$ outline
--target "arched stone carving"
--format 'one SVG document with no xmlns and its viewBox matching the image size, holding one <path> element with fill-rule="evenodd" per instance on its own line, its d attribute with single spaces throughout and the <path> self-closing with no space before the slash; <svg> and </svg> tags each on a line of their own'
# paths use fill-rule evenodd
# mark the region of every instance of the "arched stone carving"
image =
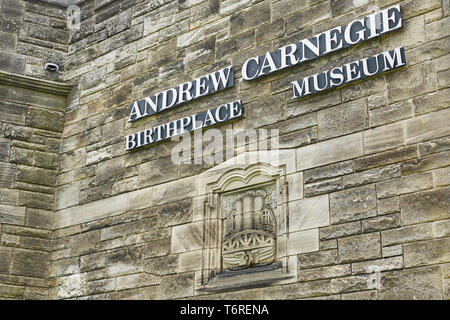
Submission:
<svg viewBox="0 0 450 320">
<path fill-rule="evenodd" d="M 276 261 L 276 219 L 273 210 L 277 209 L 275 191 L 275 184 L 249 191 L 237 192 L 222 195 L 223 228 L 222 255 L 222 269 L 232 271 L 249 268 L 255 266 L 261 266 L 268 265 Z"/>
</svg>

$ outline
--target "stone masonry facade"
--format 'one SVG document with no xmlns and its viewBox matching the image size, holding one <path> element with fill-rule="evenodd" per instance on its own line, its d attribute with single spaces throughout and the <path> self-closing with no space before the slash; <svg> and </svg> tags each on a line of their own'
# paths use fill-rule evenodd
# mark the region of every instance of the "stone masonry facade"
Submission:
<svg viewBox="0 0 450 320">
<path fill-rule="evenodd" d="M 72 1 L 52 0 L 0 0 L 0 299 L 450 299 L 450 0 L 95 0 L 73 1 L 80 8 L 81 22 L 79 29 L 67 28 L 67 6 Z M 190 115 L 240 98 L 246 110 L 243 117 L 214 128 L 222 133 L 231 128 L 236 134 L 251 129 L 279 129 L 279 163 L 264 151 L 257 162 L 173 163 L 171 153 L 179 142 L 169 140 L 130 152 L 125 150 L 125 135 Z M 277 213 L 278 230 L 273 239 L 280 268 L 219 277 L 221 244 L 221 198 L 239 190 L 261 190 L 261 184 L 274 191 L 270 209 Z M 401 4 L 403 28 L 336 52 L 251 81 L 243 81 L 240 69 L 246 60 L 397 4 Z M 405 47 L 406 67 L 293 101 L 290 82 L 400 46 Z M 128 122 L 129 106 L 132 102 L 231 65 L 235 68 L 235 86 L 134 122 Z M 252 144 L 248 141 L 230 150 L 236 159 L 250 155 Z M 45 71 L 44 64 L 50 61 L 59 65 L 59 73 Z M 199 156 L 192 153 L 189 161 Z"/>
</svg>

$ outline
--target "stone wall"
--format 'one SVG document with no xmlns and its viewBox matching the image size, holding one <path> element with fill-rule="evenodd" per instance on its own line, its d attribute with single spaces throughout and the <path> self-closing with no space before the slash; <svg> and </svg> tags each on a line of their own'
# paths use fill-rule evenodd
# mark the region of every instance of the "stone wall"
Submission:
<svg viewBox="0 0 450 320">
<path fill-rule="evenodd" d="M 75 85 L 66 107 L 64 126 L 42 128 L 42 123 L 60 123 L 53 118 L 41 118 L 35 130 L 30 122 L 30 106 L 14 125 L 25 126 L 24 130 L 54 132 L 47 140 L 60 140 L 59 153 L 54 150 L 57 165 L 44 174 L 52 182 L 44 188 L 22 191 L 21 185 L 42 184 L 31 180 L 39 166 L 33 142 L 32 163 L 12 163 L 13 149 L 30 149 L 14 143 L 14 137 L 2 136 L 7 152 L 2 163 L 13 168 L 9 186 L 2 186 L 9 208 L 20 211 L 20 222 L 8 222 L 20 226 L 30 209 L 50 218 L 52 226 L 31 226 L 52 230 L 34 237 L 52 239 L 52 250 L 43 250 L 50 271 L 38 275 L 50 289 L 47 298 L 66 299 L 170 299 L 174 298 L 243 299 L 450 299 L 450 281 L 449 138 L 449 0 L 381 0 L 346 1 L 242 0 L 180 0 L 176 1 L 96 0 L 80 4 L 82 21 L 80 31 L 67 33 L 63 79 Z M 208 219 L 204 209 L 210 205 L 209 186 L 229 169 L 246 169 L 220 164 L 172 164 L 171 152 L 177 141 L 169 141 L 131 152 L 125 152 L 124 135 L 211 108 L 240 98 L 245 108 L 245 117 L 216 128 L 220 130 L 280 129 L 279 144 L 284 153 L 281 167 L 271 163 L 285 181 L 280 190 L 287 192 L 282 204 L 289 214 L 289 228 L 284 230 L 289 278 L 256 287 L 251 285 L 227 290 L 217 285 L 215 291 L 201 290 L 205 267 L 205 251 L 216 221 Z M 243 81 L 240 70 L 245 60 L 353 20 L 400 2 L 404 21 L 402 29 L 328 55 L 249 82 Z M 407 65 L 401 69 L 303 99 L 292 100 L 290 82 L 365 57 L 400 46 L 405 46 Z M 127 122 L 128 106 L 131 102 L 232 64 L 236 71 L 236 86 L 132 123 Z M 0 266 L 0 274 L 9 280 L 14 274 L 14 254 L 22 254 L 29 229 L 2 226 L 2 253 L 8 263 Z M 54 207 L 24 208 L 23 195 L 32 192 L 34 203 L 36 191 L 55 195 Z M 5 297 L 27 298 L 20 286 L 13 288 L 20 293 L 14 296 L 8 283 Z M 236 146 L 235 157 L 246 154 L 248 146 Z M 4 119 L 3 132 L 11 125 Z M 9 48 L 6 54 L 18 52 Z M 20 171 L 32 167 L 33 172 Z"/>
<path fill-rule="evenodd" d="M 35 78 L 58 79 L 60 75 L 52 75 L 43 69 L 45 62 L 57 62 L 64 71 L 64 58 L 67 51 L 67 30 L 65 30 L 65 9 L 48 6 L 38 1 L 0 0 L 0 189 L 0 297 L 16 299 L 48 299 L 50 257 L 52 249 L 52 234 L 53 214 L 59 162 L 59 152 L 64 121 L 64 112 L 67 104 L 66 96 L 70 87 Z"/>
</svg>

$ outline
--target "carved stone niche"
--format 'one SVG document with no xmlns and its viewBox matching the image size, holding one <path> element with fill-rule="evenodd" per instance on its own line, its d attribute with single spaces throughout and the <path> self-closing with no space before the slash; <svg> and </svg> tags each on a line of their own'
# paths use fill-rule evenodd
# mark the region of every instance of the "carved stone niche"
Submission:
<svg viewBox="0 0 450 320">
<path fill-rule="evenodd" d="M 259 163 L 243 168 L 232 169 L 222 174 L 218 180 L 207 185 L 207 199 L 204 204 L 205 242 L 201 279 L 195 288 L 199 292 L 218 292 L 271 285 L 269 284 L 291 282 L 296 280 L 296 267 L 288 257 L 287 246 L 288 241 L 287 224 L 288 215 L 287 208 L 287 185 L 284 165 L 276 168 L 267 164 Z"/>
</svg>

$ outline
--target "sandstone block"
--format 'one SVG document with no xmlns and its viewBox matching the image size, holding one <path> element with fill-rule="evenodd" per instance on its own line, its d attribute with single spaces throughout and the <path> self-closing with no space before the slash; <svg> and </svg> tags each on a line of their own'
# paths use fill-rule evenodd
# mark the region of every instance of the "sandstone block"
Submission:
<svg viewBox="0 0 450 320">
<path fill-rule="evenodd" d="M 302 254 L 298 255 L 298 269 L 304 269 L 311 268 L 323 266 L 332 265 L 337 263 L 337 250 L 325 250 L 327 251 L 322 251 Z"/>
<path fill-rule="evenodd" d="M 376 153 L 401 146 L 404 144 L 404 124 L 400 122 L 401 123 L 396 123 L 390 124 L 372 129 L 364 132 L 364 154 Z"/>
<path fill-rule="evenodd" d="M 450 18 L 446 16 L 446 18 L 441 19 L 429 24 L 427 24 L 426 29 L 426 30 L 428 41 L 431 41 L 442 38 L 447 36 L 448 34 L 445 33 L 445 30 L 449 28 L 448 27 L 450 23 Z"/>
<path fill-rule="evenodd" d="M 404 175 L 420 172 L 427 171 L 441 167 L 444 167 L 450 165 L 450 152 L 442 152 L 425 157 L 415 160 L 410 160 L 403 163 L 402 167 L 402 171 Z"/>
<path fill-rule="evenodd" d="M 407 147 L 404 147 L 394 150 L 380 153 L 364 157 L 359 158 L 354 160 L 355 171 L 360 171 L 365 170 L 376 167 L 394 163 L 409 159 L 414 158 L 418 156 L 416 146 L 411 146 Z"/>
<path fill-rule="evenodd" d="M 403 196 L 400 198 L 400 202 L 402 210 L 402 221 L 404 225 L 408 225 L 423 222 L 450 218 L 450 201 L 448 196 L 449 188 L 446 187 Z"/>
<path fill-rule="evenodd" d="M 406 121 L 406 144 L 412 144 L 449 135 L 450 129 L 448 125 L 450 118 L 450 109 L 445 109 L 435 112 L 426 114 Z"/>
<path fill-rule="evenodd" d="M 377 258 L 381 258 L 381 246 L 380 235 L 377 233 L 372 233 L 370 234 L 365 234 L 352 236 L 338 239 L 338 245 L 339 261 L 340 263 L 347 262 Z"/>
<path fill-rule="evenodd" d="M 171 253 L 178 253 L 196 250 L 203 248 L 203 222 L 196 222 L 194 223 L 186 224 L 178 226 L 172 227 L 172 232 Z"/>
<path fill-rule="evenodd" d="M 331 289 L 332 293 L 342 293 L 356 291 L 360 291 L 369 289 L 373 289 L 368 285 L 369 280 L 368 277 L 369 276 L 362 275 L 358 276 L 354 276 L 335 279 L 331 279 Z"/>
<path fill-rule="evenodd" d="M 346 136 L 337 138 L 298 148 L 297 151 L 297 170 L 300 171 L 311 168 L 321 166 L 354 158 L 362 155 L 362 133 L 356 133 Z"/>
<path fill-rule="evenodd" d="M 342 182 L 343 188 L 349 188 L 385 180 L 395 178 L 401 176 L 401 168 L 399 164 L 395 164 L 393 165 L 388 165 L 388 166 L 371 169 L 364 171 L 348 175 L 342 177 Z"/>
<path fill-rule="evenodd" d="M 369 122 L 366 101 L 365 99 L 361 99 L 318 111 L 317 115 L 318 129 L 318 139 L 323 140 L 363 130 L 363 129 L 368 128 Z"/>
<path fill-rule="evenodd" d="M 268 22 L 270 22 L 270 1 L 266 0 L 249 8 L 238 12 L 232 15 L 230 19 L 230 31 L 231 35 L 235 35 L 242 32 Z"/>
<path fill-rule="evenodd" d="M 328 227 L 320 228 L 320 241 L 325 240 L 343 237 L 358 234 L 362 233 L 361 232 L 361 223 L 360 221 L 356 221 L 354 222 L 350 222 L 337 225 L 333 225 Z"/>
<path fill-rule="evenodd" d="M 144 265 L 144 271 L 147 273 L 157 275 L 162 275 L 173 274 L 178 272 L 178 255 L 168 255 L 145 260 Z"/>
<path fill-rule="evenodd" d="M 353 172 L 353 161 L 345 161 L 343 162 L 337 163 L 317 168 L 309 169 L 304 172 L 304 179 L 305 183 L 315 182 L 315 181 L 332 178 L 339 176 L 348 174 Z"/>
<path fill-rule="evenodd" d="M 386 247 L 382 247 L 382 254 L 383 258 L 396 256 L 404 254 L 403 253 L 403 247 L 400 243 L 399 245 L 388 246 Z"/>
<path fill-rule="evenodd" d="M 433 232 L 435 238 L 444 237 L 450 236 L 450 220 L 440 220 L 442 221 L 437 221 L 432 224 Z"/>
<path fill-rule="evenodd" d="M 400 255 L 396 257 L 388 258 L 368 261 L 353 263 L 352 266 L 352 270 L 353 274 L 365 274 L 363 273 L 372 274 L 377 271 L 381 272 L 393 270 L 402 269 L 403 267 L 403 259 Z"/>
<path fill-rule="evenodd" d="M 294 14 L 288 17 L 286 21 L 286 33 L 288 34 L 297 31 L 301 28 L 314 24 L 329 18 L 330 16 L 330 4 L 327 2 L 325 2 L 309 8 Z"/>
<path fill-rule="evenodd" d="M 375 185 L 369 185 L 341 191 L 339 191 L 330 195 L 330 215 L 332 224 L 356 220 L 363 218 L 372 217 L 376 215 L 376 200 Z"/>
<path fill-rule="evenodd" d="M 318 229 L 312 229 L 308 230 L 294 232 L 289 234 L 289 242 L 288 246 L 289 250 L 289 255 L 304 253 L 308 252 L 319 251 L 319 235 Z"/>
<path fill-rule="evenodd" d="M 432 176 L 430 172 L 426 172 L 393 179 L 377 183 L 377 194 L 378 198 L 383 198 L 405 194 L 422 190 L 429 189 L 432 187 Z"/>
<path fill-rule="evenodd" d="M 397 121 L 413 117 L 413 107 L 411 101 L 401 101 L 401 102 L 390 105 L 383 107 L 377 108 L 369 111 L 369 118 L 370 126 L 373 127 L 388 124 Z"/>
<path fill-rule="evenodd" d="M 378 231 L 400 227 L 400 216 L 399 214 L 396 214 L 392 215 L 387 215 L 373 218 L 364 220 L 362 222 L 362 227 L 363 233 L 370 232 Z"/>
<path fill-rule="evenodd" d="M 431 267 L 407 269 L 399 271 L 394 271 L 382 273 L 381 278 L 381 286 L 379 292 L 379 299 L 400 300 L 422 299 L 426 300 L 433 299 L 442 299 L 442 290 L 440 268 L 436 266 Z"/>
<path fill-rule="evenodd" d="M 264 299 L 270 299 L 274 300 L 285 299 L 295 299 L 328 295 L 330 294 L 330 280 L 319 280 L 317 281 L 305 282 L 285 285 L 281 286 L 275 286 L 262 289 L 264 294 Z"/>
<path fill-rule="evenodd" d="M 139 273 L 131 275 L 121 276 L 116 279 L 116 290 L 120 290 L 137 288 L 160 284 L 161 280 L 159 276 L 154 275 L 146 273 Z"/>
<path fill-rule="evenodd" d="M 342 177 L 337 177 L 339 178 L 335 178 L 307 184 L 305 186 L 305 195 L 306 197 L 310 197 L 326 193 L 330 193 L 334 191 L 340 190 L 343 188 L 342 185 Z"/>
<path fill-rule="evenodd" d="M 422 224 L 404 227 L 397 229 L 383 231 L 381 234 L 383 246 L 395 245 L 396 244 L 409 242 L 423 240 L 427 239 L 431 239 L 433 236 L 432 228 L 431 224 L 427 223 L 428 224 Z"/>
<path fill-rule="evenodd" d="M 194 273 L 184 273 L 180 274 L 163 276 L 161 286 L 161 299 L 170 299 L 188 297 L 193 296 L 194 290 Z"/>
<path fill-rule="evenodd" d="M 145 258 L 150 258 L 168 255 L 170 250 L 171 242 L 170 238 L 165 238 L 167 239 L 163 239 L 150 242 L 146 244 L 144 255 Z"/>
<path fill-rule="evenodd" d="M 47 278 L 49 271 L 49 254 L 44 252 L 36 251 L 22 250 L 16 249 L 12 254 L 11 274 L 31 277 L 42 278 Z"/>
<path fill-rule="evenodd" d="M 450 246 L 450 238 L 443 238 L 441 239 L 436 239 L 427 241 L 404 244 L 404 255 L 405 267 L 414 267 L 435 264 L 450 262 L 450 253 L 448 249 Z"/>
<path fill-rule="evenodd" d="M 420 96 L 413 99 L 414 113 L 415 115 L 419 115 L 434 111 L 442 109 L 447 108 L 450 103 L 450 89 L 444 89 L 429 94 Z"/>
<path fill-rule="evenodd" d="M 297 278 L 299 282 L 315 280 L 333 278 L 345 276 L 351 274 L 351 267 L 349 263 L 345 265 L 341 265 L 321 267 L 318 268 L 299 270 Z"/>
<path fill-rule="evenodd" d="M 302 230 L 320 227 L 329 225 L 329 219 L 328 196 L 326 195 L 305 199 L 292 202 L 289 203 L 289 232 L 294 232 Z"/>
</svg>

